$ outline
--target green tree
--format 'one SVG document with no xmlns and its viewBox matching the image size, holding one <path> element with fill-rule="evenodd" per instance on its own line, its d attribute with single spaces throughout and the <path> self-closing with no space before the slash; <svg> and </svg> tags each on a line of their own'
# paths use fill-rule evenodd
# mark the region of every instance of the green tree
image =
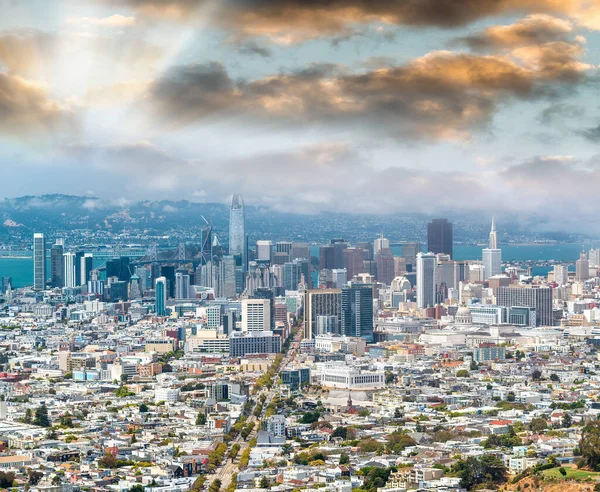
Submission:
<svg viewBox="0 0 600 492">
<path fill-rule="evenodd" d="M 43 404 L 35 410 L 35 417 L 32 424 L 39 426 L 44 427 L 50 427 L 51 424 L 48 415 L 48 410 L 45 404 Z"/>
<path fill-rule="evenodd" d="M 361 409 L 359 412 L 359 416 L 362 417 L 366 417 L 370 415 L 370 414 L 369 410 L 365 409 Z"/>
<path fill-rule="evenodd" d="M 542 375 L 541 371 L 539 369 L 535 369 L 532 373 L 531 376 L 533 381 L 538 381 L 541 379 Z"/>
<path fill-rule="evenodd" d="M 293 447 L 291 444 L 287 443 L 286 443 L 282 445 L 281 450 L 282 455 L 288 457 L 290 456 L 293 449 Z"/>
<path fill-rule="evenodd" d="M 12 487 L 14 483 L 15 479 L 15 473 L 11 472 L 4 472 L 0 471 L 0 487 L 5 488 Z"/>
<path fill-rule="evenodd" d="M 143 485 L 139 484 L 136 484 L 129 488 L 129 492 L 144 492 L 144 488 Z"/>
<path fill-rule="evenodd" d="M 195 422 L 197 426 L 203 426 L 206 424 L 207 420 L 206 415 L 205 416 L 204 412 L 200 411 L 198 414 Z"/>
<path fill-rule="evenodd" d="M 550 376 L 550 380 L 554 382 L 559 382 L 560 380 L 559 376 L 557 374 L 553 373 Z"/>
<path fill-rule="evenodd" d="M 346 453 L 341 453 L 340 457 L 339 462 L 340 465 L 349 464 L 350 462 L 350 458 L 348 454 Z"/>
<path fill-rule="evenodd" d="M 260 483 L 260 488 L 267 489 L 271 488 L 271 484 L 267 476 L 265 475 L 261 478 Z"/>
<path fill-rule="evenodd" d="M 506 469 L 501 458 L 494 455 L 486 454 L 479 458 L 475 457 L 469 457 L 465 460 L 459 460 L 452 466 L 452 472 L 462 479 L 460 485 L 468 490 L 472 490 L 477 486 L 483 484 L 498 485 L 504 482 L 506 478 Z"/>
<path fill-rule="evenodd" d="M 149 410 L 149 408 L 147 404 L 145 403 L 141 403 L 139 406 L 139 412 L 143 413 L 147 413 Z"/>
<path fill-rule="evenodd" d="M 219 479 L 215 479 L 210 485 L 208 489 L 208 492 L 219 492 L 221 488 L 222 484 L 221 480 Z"/>
<path fill-rule="evenodd" d="M 547 428 L 547 420 L 541 417 L 537 417 L 532 419 L 529 425 L 531 431 L 537 433 L 541 432 Z"/>
<path fill-rule="evenodd" d="M 106 453 L 103 457 L 98 460 L 98 466 L 101 468 L 107 468 L 112 469 L 117 467 L 118 466 L 118 462 L 116 458 L 110 453 Z"/>
<path fill-rule="evenodd" d="M 562 420 L 562 427 L 565 428 L 569 428 L 572 426 L 573 422 L 573 421 L 572 417 L 570 413 L 565 413 L 565 414 Z"/>
<path fill-rule="evenodd" d="M 474 360 L 472 360 L 470 364 L 470 369 L 471 371 L 475 371 L 479 369 L 479 367 L 478 363 Z"/>
<path fill-rule="evenodd" d="M 394 419 L 402 419 L 403 417 L 402 410 L 401 412 L 400 408 L 396 408 L 394 412 Z"/>
<path fill-rule="evenodd" d="M 389 451 L 394 454 L 399 454 L 407 447 L 413 446 L 417 443 L 408 435 L 398 431 L 390 433 L 387 440 L 387 446 Z"/>
<path fill-rule="evenodd" d="M 468 377 L 469 375 L 469 371 L 465 369 L 462 369 L 458 371 L 457 370 L 456 377 L 463 378 Z"/>
<path fill-rule="evenodd" d="M 31 424 L 33 420 L 33 413 L 31 408 L 27 408 L 25 412 L 25 415 L 23 419 L 24 423 Z"/>
<path fill-rule="evenodd" d="M 28 480 L 28 484 L 31 485 L 37 485 L 45 475 L 42 472 L 30 469 L 27 470 Z"/>
<path fill-rule="evenodd" d="M 582 457 L 590 469 L 595 470 L 600 463 L 600 420 L 595 420 L 585 425 L 582 431 L 582 435 L 579 443 L 579 447 Z"/>
<path fill-rule="evenodd" d="M 564 467 L 560 467 L 559 470 L 560 473 L 563 477 L 567 475 L 567 472 L 565 468 Z"/>
</svg>

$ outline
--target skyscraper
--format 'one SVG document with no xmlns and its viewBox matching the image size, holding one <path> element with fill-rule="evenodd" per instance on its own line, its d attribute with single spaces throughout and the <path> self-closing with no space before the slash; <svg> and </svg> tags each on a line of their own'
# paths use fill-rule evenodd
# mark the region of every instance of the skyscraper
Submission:
<svg viewBox="0 0 600 492">
<path fill-rule="evenodd" d="M 498 287 L 496 295 L 498 306 L 504 306 L 509 308 L 518 307 L 527 307 L 535 309 L 536 322 L 536 326 L 553 326 L 552 289 L 549 287 L 542 287 L 527 285 L 517 285 L 515 286 Z"/>
<path fill-rule="evenodd" d="M 576 273 L 575 280 L 581 282 L 587 280 L 589 277 L 589 262 L 586 254 L 584 250 L 580 254 L 580 259 L 576 261 Z"/>
<path fill-rule="evenodd" d="M 156 279 L 155 284 L 156 301 L 155 306 L 155 311 L 158 316 L 166 316 L 167 287 L 167 279 L 164 277 L 160 277 Z"/>
<path fill-rule="evenodd" d="M 235 258 L 231 255 L 222 257 L 220 270 L 221 278 L 221 291 L 220 293 L 222 297 L 231 298 L 236 296 L 236 271 Z"/>
<path fill-rule="evenodd" d="M 417 307 L 421 309 L 434 306 L 436 297 L 436 264 L 437 262 L 435 254 L 431 253 L 418 253 L 416 258 L 417 266 Z"/>
<path fill-rule="evenodd" d="M 175 274 L 175 299 L 188 299 L 190 296 L 190 276 L 188 271 L 184 270 L 178 270 Z"/>
<path fill-rule="evenodd" d="M 45 256 L 46 248 L 45 235 L 42 233 L 34 233 L 33 255 L 34 257 L 34 290 L 44 290 L 46 281 L 46 261 Z"/>
<path fill-rule="evenodd" d="M 77 285 L 87 285 L 87 281 L 89 280 L 91 272 L 93 268 L 93 256 L 89 253 L 85 253 L 79 260 L 80 264 L 80 268 L 79 272 L 80 276 L 78 280 L 79 284 Z"/>
<path fill-rule="evenodd" d="M 307 290 L 305 293 L 305 299 L 304 303 L 305 307 L 304 334 L 305 338 L 313 339 L 317 332 L 317 318 L 320 316 L 336 316 L 341 324 L 341 317 L 342 303 L 341 301 L 342 289 L 317 289 L 315 290 Z"/>
<path fill-rule="evenodd" d="M 416 258 L 418 253 L 421 252 L 421 244 L 418 242 L 407 242 L 402 244 L 402 256 L 406 259 L 406 264 L 411 265 L 412 269 L 411 271 L 414 271 L 416 264 Z"/>
<path fill-rule="evenodd" d="M 268 299 L 244 299 L 242 302 L 242 332 L 256 332 L 271 331 L 271 301 Z"/>
<path fill-rule="evenodd" d="M 502 266 L 501 251 L 497 246 L 497 237 L 494 217 L 493 217 L 489 239 L 489 247 L 482 250 L 482 260 L 485 270 L 485 280 L 502 273 Z"/>
<path fill-rule="evenodd" d="M 70 288 L 74 288 L 77 284 L 76 283 L 76 276 L 75 259 L 76 257 L 75 253 L 68 252 L 63 254 L 64 276 L 64 287 Z"/>
<path fill-rule="evenodd" d="M 452 256 L 453 250 L 453 241 L 452 224 L 446 219 L 434 219 L 427 225 L 428 249 L 429 252 L 447 254 Z"/>
<path fill-rule="evenodd" d="M 273 241 L 267 240 L 258 240 L 256 243 L 256 255 L 258 260 L 271 261 L 273 253 Z"/>
<path fill-rule="evenodd" d="M 243 199 L 241 195 L 234 194 L 232 198 L 230 212 L 229 237 L 229 255 L 242 255 L 244 251 L 245 231 L 245 212 Z"/>
<path fill-rule="evenodd" d="M 360 337 L 364 338 L 369 342 L 373 342 L 373 290 L 371 285 L 359 283 L 351 283 L 350 286 L 342 288 L 342 319 L 341 321 L 342 335 L 354 337 Z"/>
<path fill-rule="evenodd" d="M 568 284 L 568 265 L 554 265 L 554 279 L 555 283 L 559 285 L 559 286 Z"/>
<path fill-rule="evenodd" d="M 357 248 L 347 248 L 343 250 L 343 262 L 347 271 L 348 279 L 351 280 L 356 275 L 362 272 L 364 265 L 363 263 L 364 259 L 364 250 Z"/>
<path fill-rule="evenodd" d="M 389 249 L 390 245 L 389 240 L 385 238 L 384 238 L 382 234 L 379 238 L 375 239 L 374 243 L 373 244 L 373 250 L 375 256 L 379 250 L 384 249 Z"/>
<path fill-rule="evenodd" d="M 390 285 L 395 276 L 394 259 L 391 249 L 387 248 L 380 248 L 375 254 L 375 259 L 377 266 L 377 277 L 378 281 L 383 283 L 388 286 Z"/>
<path fill-rule="evenodd" d="M 52 288 L 60 288 L 64 287 L 64 264 L 63 259 L 64 247 L 61 240 L 57 240 L 56 244 L 51 247 L 50 254 L 50 280 Z"/>
</svg>

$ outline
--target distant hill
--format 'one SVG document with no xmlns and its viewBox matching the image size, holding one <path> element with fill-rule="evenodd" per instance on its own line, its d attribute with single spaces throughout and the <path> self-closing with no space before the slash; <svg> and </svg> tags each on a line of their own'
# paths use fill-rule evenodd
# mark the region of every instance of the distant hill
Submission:
<svg viewBox="0 0 600 492">
<path fill-rule="evenodd" d="M 34 231 L 45 232 L 52 236 L 76 231 L 83 236 L 128 234 L 139 239 L 146 235 L 163 234 L 180 238 L 193 237 L 204 224 L 203 216 L 212 223 L 215 232 L 222 241 L 226 243 L 229 214 L 228 206 L 224 204 L 165 200 L 125 202 L 104 200 L 99 198 L 54 194 L 56 195 L 26 196 L 0 201 L 0 241 L 5 242 L 30 242 L 30 234 Z M 431 217 L 417 214 L 371 215 L 364 214 L 322 213 L 315 215 L 303 215 L 281 212 L 262 207 L 246 206 L 247 229 L 251 242 L 259 238 L 297 240 L 320 242 L 339 236 L 350 241 L 372 240 L 381 232 L 392 241 L 425 240 L 426 224 Z M 559 241 L 577 241 L 582 237 L 560 233 L 535 233 L 536 218 L 509 217 L 497 222 L 501 241 L 503 237 L 525 242 L 542 238 Z M 456 242 L 479 243 L 487 241 L 490 222 L 490 217 L 449 216 L 454 223 L 454 237 Z"/>
</svg>

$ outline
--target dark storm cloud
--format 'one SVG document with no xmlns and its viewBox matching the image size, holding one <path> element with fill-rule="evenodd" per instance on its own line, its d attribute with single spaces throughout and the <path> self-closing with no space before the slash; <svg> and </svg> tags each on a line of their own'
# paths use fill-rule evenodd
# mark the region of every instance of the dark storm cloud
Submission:
<svg viewBox="0 0 600 492">
<path fill-rule="evenodd" d="M 374 22 L 393 25 L 430 26 L 453 28 L 466 25 L 480 19 L 505 13 L 545 13 L 579 15 L 582 9 L 579 0 L 220 0 L 126 0 L 142 14 L 158 17 L 170 17 L 189 22 L 209 11 L 219 26 L 234 32 L 239 36 L 267 36 L 276 41 L 287 44 L 323 36 L 330 36 L 348 32 L 349 26 Z M 110 3 L 123 3 L 115 0 L 104 0 Z"/>
<path fill-rule="evenodd" d="M 578 133 L 586 139 L 591 142 L 597 143 L 600 142 L 600 125 L 598 125 L 598 126 L 590 128 L 585 129 L 578 132 Z"/>
<path fill-rule="evenodd" d="M 242 43 L 237 48 L 239 53 L 245 55 L 255 55 L 267 58 L 272 56 L 271 50 L 265 46 L 252 40 L 247 41 Z"/>
<path fill-rule="evenodd" d="M 519 65 L 509 56 L 480 56 L 462 53 L 435 52 L 404 65 L 375 69 L 361 73 L 350 73 L 343 67 L 331 64 L 309 66 L 301 71 L 280 74 L 254 81 L 234 82 L 220 63 L 177 67 L 152 85 L 147 100 L 158 121 L 174 125 L 182 125 L 212 117 L 238 116 L 257 121 L 278 121 L 292 125 L 316 123 L 332 123 L 348 127 L 365 125 L 398 138 L 423 137 L 446 139 L 463 138 L 470 129 L 484 127 L 494 115 L 498 103 L 512 97 L 531 99 L 542 96 L 555 86 L 577 84 L 582 78 L 582 68 L 577 60 L 578 48 L 550 49 L 544 45 L 525 49 L 513 55 L 524 61 Z"/>
<path fill-rule="evenodd" d="M 565 103 L 556 103 L 550 105 L 541 112 L 538 119 L 541 123 L 549 124 L 577 118 L 581 116 L 585 113 L 585 109 L 582 107 L 577 105 Z"/>
</svg>

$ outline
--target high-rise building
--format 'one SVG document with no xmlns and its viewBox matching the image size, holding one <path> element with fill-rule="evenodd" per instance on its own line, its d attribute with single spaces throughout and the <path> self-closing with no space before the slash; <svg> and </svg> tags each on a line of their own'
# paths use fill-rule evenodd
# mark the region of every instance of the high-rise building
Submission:
<svg viewBox="0 0 600 492">
<path fill-rule="evenodd" d="M 285 263 L 283 266 L 283 276 L 282 287 L 286 290 L 298 290 L 298 285 L 304 276 L 306 282 L 308 279 L 308 260 L 304 259 L 294 259 L 293 261 Z"/>
<path fill-rule="evenodd" d="M 42 233 L 34 233 L 33 249 L 34 263 L 34 290 L 44 290 L 46 282 L 46 246 L 45 235 Z"/>
<path fill-rule="evenodd" d="M 385 238 L 384 238 L 382 234 L 379 238 L 375 239 L 375 240 L 373 244 L 373 252 L 375 256 L 379 250 L 384 249 L 389 249 L 390 245 L 389 240 Z"/>
<path fill-rule="evenodd" d="M 344 263 L 344 250 L 348 248 L 348 243 L 343 239 L 331 239 L 330 242 L 334 249 L 334 261 L 332 269 L 339 269 L 347 267 Z"/>
<path fill-rule="evenodd" d="M 269 327 L 268 329 L 272 329 L 275 325 L 275 297 L 273 289 L 265 287 L 260 287 L 255 289 L 255 290 L 251 297 L 253 299 L 257 299 L 268 300 L 270 305 L 270 315 L 271 317 Z"/>
<path fill-rule="evenodd" d="M 436 268 L 437 260 L 435 254 L 431 253 L 418 253 L 416 258 L 417 268 L 416 276 L 417 286 L 417 307 L 421 309 L 434 306 L 436 302 Z"/>
<path fill-rule="evenodd" d="M 362 272 L 364 264 L 364 250 L 357 248 L 347 248 L 343 250 L 343 262 L 345 267 L 347 271 L 348 278 L 351 279 L 356 275 Z"/>
<path fill-rule="evenodd" d="M 191 286 L 189 271 L 185 270 L 178 270 L 175 274 L 175 299 L 189 299 Z"/>
<path fill-rule="evenodd" d="M 350 286 L 342 288 L 342 307 L 341 334 L 347 336 L 364 338 L 369 342 L 373 342 L 373 290 L 371 285 L 352 282 Z"/>
<path fill-rule="evenodd" d="M 586 254 L 584 250 L 580 254 L 580 258 L 576 262 L 576 273 L 575 280 L 581 282 L 587 280 L 589 277 L 589 262 Z"/>
<path fill-rule="evenodd" d="M 68 252 L 63 254 L 64 274 L 64 287 L 69 288 L 73 288 L 77 285 L 76 282 L 75 257 L 75 253 Z"/>
<path fill-rule="evenodd" d="M 600 266 L 600 249 L 590 249 L 588 256 L 588 260 L 591 266 L 598 267 Z"/>
<path fill-rule="evenodd" d="M 262 332 L 271 330 L 271 301 L 268 299 L 244 299 L 242 302 L 242 332 Z"/>
<path fill-rule="evenodd" d="M 344 269 L 336 269 L 332 270 L 332 283 L 334 288 L 340 289 L 346 286 L 348 280 L 347 271 L 344 267 Z"/>
<path fill-rule="evenodd" d="M 155 311 L 158 316 L 166 316 L 167 289 L 167 279 L 164 277 L 160 277 L 156 279 L 155 284 L 156 301 L 155 304 Z"/>
<path fill-rule="evenodd" d="M 139 275 L 135 274 L 131 276 L 129 286 L 129 299 L 135 300 L 137 299 L 141 299 L 142 293 L 140 286 L 140 280 Z"/>
<path fill-rule="evenodd" d="M 0 278 L 0 293 L 5 294 L 11 289 L 12 289 L 12 277 L 8 276 L 4 276 Z"/>
<path fill-rule="evenodd" d="M 376 276 L 379 282 L 381 282 L 388 286 L 390 285 L 395 276 L 394 256 L 390 248 L 379 248 L 375 254 L 375 260 L 377 267 L 377 272 Z"/>
<path fill-rule="evenodd" d="M 418 242 L 407 242 L 402 244 L 402 255 L 405 259 L 407 264 L 412 266 L 412 272 L 416 267 L 416 258 L 418 253 L 421 252 L 421 244 Z"/>
<path fill-rule="evenodd" d="M 337 289 L 325 289 L 307 290 L 305 293 L 305 299 L 304 303 L 305 309 L 305 317 L 304 324 L 305 338 L 312 339 L 317 333 L 317 317 L 322 316 L 333 315 L 338 317 L 339 323 L 341 323 L 342 299 L 341 297 L 342 293 L 341 287 Z"/>
<path fill-rule="evenodd" d="M 496 305 L 510 308 L 517 307 L 527 307 L 535 309 L 536 322 L 536 326 L 553 326 L 552 289 L 549 287 L 543 287 L 527 285 L 510 285 L 512 286 L 499 287 L 496 294 Z"/>
<path fill-rule="evenodd" d="M 290 259 L 293 260 L 299 258 L 303 258 L 309 260 L 309 264 L 311 259 L 310 251 L 310 247 L 308 243 L 293 242 L 292 247 L 290 253 Z"/>
<path fill-rule="evenodd" d="M 428 251 L 434 253 L 442 253 L 452 256 L 453 252 L 453 239 L 452 224 L 446 219 L 433 219 L 427 226 Z"/>
<path fill-rule="evenodd" d="M 166 294 L 168 298 L 173 298 L 175 295 L 175 267 L 168 265 L 162 265 L 160 268 L 160 276 L 166 278 Z"/>
<path fill-rule="evenodd" d="M 245 235 L 245 212 L 243 199 L 241 195 L 234 194 L 232 198 L 230 212 L 229 235 L 229 255 L 243 255 Z"/>
<path fill-rule="evenodd" d="M 51 247 L 50 254 L 50 280 L 52 288 L 60 288 L 64 287 L 64 262 L 63 258 L 64 248 L 63 244 L 58 242 Z"/>
<path fill-rule="evenodd" d="M 80 266 L 79 273 L 80 276 L 78 280 L 78 285 L 86 286 L 90 276 L 90 274 L 93 268 L 93 257 L 91 253 L 87 253 L 82 256 L 79 259 Z"/>
<path fill-rule="evenodd" d="M 221 278 L 221 291 L 220 293 L 222 297 L 231 298 L 235 297 L 236 293 L 236 268 L 235 259 L 232 255 L 226 256 L 221 259 L 221 266 L 220 270 Z"/>
<path fill-rule="evenodd" d="M 257 260 L 270 261 L 272 260 L 273 250 L 273 241 L 267 240 L 258 240 L 256 243 L 256 252 Z"/>
<path fill-rule="evenodd" d="M 489 239 L 489 247 L 482 250 L 482 260 L 485 271 L 485 279 L 496 276 L 502 273 L 502 266 L 501 251 L 498 247 L 496 230 L 494 217 L 493 217 Z"/>
<path fill-rule="evenodd" d="M 554 265 L 554 282 L 560 286 L 568 284 L 569 279 L 568 276 L 568 265 Z"/>
<path fill-rule="evenodd" d="M 319 246 L 319 269 L 323 269 L 334 270 L 334 257 L 335 249 L 332 245 Z"/>
</svg>

